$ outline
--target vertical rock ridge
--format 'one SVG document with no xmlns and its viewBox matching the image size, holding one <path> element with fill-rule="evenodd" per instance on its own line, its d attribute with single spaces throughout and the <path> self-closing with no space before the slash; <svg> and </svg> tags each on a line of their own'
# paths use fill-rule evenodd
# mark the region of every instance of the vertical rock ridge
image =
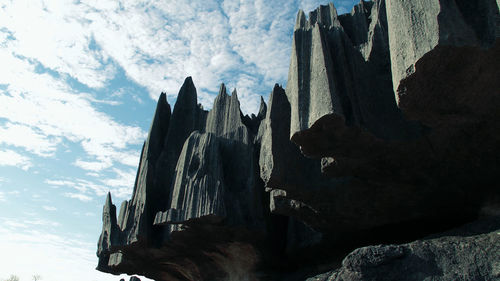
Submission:
<svg viewBox="0 0 500 281">
<path fill-rule="evenodd" d="M 397 93 L 401 81 L 414 72 L 415 62 L 439 45 L 448 46 L 474 46 L 479 45 L 485 48 L 493 46 L 496 39 L 496 31 L 498 27 L 497 19 L 499 12 L 495 0 L 489 0 L 467 1 L 463 0 L 451 1 L 427 0 L 420 2 L 408 2 L 397 0 L 387 0 L 387 15 L 389 27 L 389 40 L 391 53 L 392 78 L 394 85 L 394 92 Z M 421 15 L 415 18 L 410 15 Z M 399 104 L 399 96 L 396 96 Z"/>
<path fill-rule="evenodd" d="M 389 139 L 404 139 L 417 137 L 419 133 L 418 125 L 405 121 L 394 101 L 391 79 L 391 75 L 385 7 L 385 0 L 372 3 L 361 2 L 354 7 L 351 13 L 335 17 L 338 24 L 328 25 L 316 23 L 313 27 L 306 25 L 294 31 L 289 76 L 286 92 L 291 104 L 291 136 L 310 127 L 323 116 L 330 114 L 342 116 L 348 125 L 362 127 L 378 137 Z M 316 15 L 324 12 L 326 8 L 322 7 L 310 15 L 309 22 L 317 22 Z M 298 20 L 303 15 L 299 11 Z"/>
<path fill-rule="evenodd" d="M 170 124 L 164 145 L 165 149 L 161 153 L 155 166 L 158 176 L 155 184 L 167 194 L 163 198 L 160 208 L 156 209 L 155 212 L 166 210 L 170 201 L 174 176 L 175 167 L 185 141 L 192 132 L 196 130 L 204 130 L 204 125 L 206 118 L 206 111 L 199 106 L 197 100 L 197 91 L 191 77 L 187 77 L 179 91 L 172 115 Z"/>
<path fill-rule="evenodd" d="M 155 173 L 154 168 L 159 156 L 162 151 L 170 123 L 171 108 L 166 99 L 166 94 L 161 92 L 147 139 L 143 146 L 132 198 L 129 202 L 122 206 L 127 208 L 119 211 L 121 215 L 119 220 L 120 228 L 124 230 L 124 234 L 127 241 L 134 241 L 136 242 L 141 240 L 148 241 L 151 235 L 149 226 L 152 222 L 157 209 L 161 206 L 161 199 L 150 197 L 154 194 L 165 194 L 164 190 L 155 186 Z"/>
<path fill-rule="evenodd" d="M 221 84 L 219 93 L 215 99 L 212 109 L 208 114 L 206 124 L 206 132 L 214 133 L 217 136 L 222 137 L 226 137 L 229 139 L 237 139 L 242 140 L 245 144 L 249 144 L 250 139 L 247 127 L 243 123 L 241 116 L 240 105 L 236 90 L 233 93 L 230 97 L 226 92 L 225 84 Z"/>
<path fill-rule="evenodd" d="M 222 171 L 220 170 L 221 164 L 220 153 L 218 149 L 219 145 L 215 136 L 210 133 L 201 134 L 195 130 L 188 138 L 185 143 L 177 164 L 176 171 L 176 177 L 174 181 L 170 206 L 165 215 L 161 213 L 157 215 L 156 224 L 173 223 L 181 223 L 194 218 L 202 218 L 208 216 L 217 217 L 219 220 L 225 218 L 224 191 L 225 190 Z"/>
<path fill-rule="evenodd" d="M 98 269 L 106 271 L 107 267 L 107 264 L 109 260 L 110 252 L 117 243 L 119 238 L 120 232 L 117 222 L 116 215 L 116 208 L 113 204 L 111 198 L 111 194 L 108 192 L 103 210 L 102 219 L 103 226 L 102 228 L 102 232 L 99 238 L 98 244 L 97 255 L 102 258 L 99 259 Z"/>
</svg>

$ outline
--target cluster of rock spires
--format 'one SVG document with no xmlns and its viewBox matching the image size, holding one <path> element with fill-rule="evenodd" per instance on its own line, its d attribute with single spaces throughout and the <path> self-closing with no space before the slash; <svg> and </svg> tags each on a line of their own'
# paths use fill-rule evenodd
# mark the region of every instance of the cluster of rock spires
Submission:
<svg viewBox="0 0 500 281">
<path fill-rule="evenodd" d="M 139 274 L 158 281 L 175 280 L 431 280 L 500 280 L 500 192 L 497 175 L 500 171 L 500 31 L 499 2 L 494 0 L 427 0 L 423 1 L 378 0 L 358 3 L 350 14 L 338 15 L 333 4 L 320 7 L 307 16 L 299 10 L 295 27 L 287 88 L 275 85 L 267 104 L 262 100 L 258 115 L 243 116 L 236 91 L 229 95 L 222 84 L 211 111 L 204 110 L 197 102 L 196 89 L 190 76 L 184 81 L 172 112 L 165 95 L 161 93 L 148 137 L 143 147 L 132 198 L 122 203 L 118 217 L 109 194 L 103 212 L 103 230 L 98 243 L 99 271 L 114 273 Z M 478 222 L 454 231 L 448 230 L 479 218 Z"/>
</svg>

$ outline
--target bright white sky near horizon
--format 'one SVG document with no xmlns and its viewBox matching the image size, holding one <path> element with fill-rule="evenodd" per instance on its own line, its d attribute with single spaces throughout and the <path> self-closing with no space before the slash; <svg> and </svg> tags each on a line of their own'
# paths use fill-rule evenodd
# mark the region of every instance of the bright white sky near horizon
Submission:
<svg viewBox="0 0 500 281">
<path fill-rule="evenodd" d="M 223 0 L 216 1 L 116 0 L 0 0 L 0 253 L 0 281 L 15 273 L 23 281 L 31 280 L 33 274 L 40 274 L 44 281 L 118 281 L 121 277 L 100 273 L 94 269 L 97 264 L 96 245 L 101 229 L 101 215 L 106 193 L 111 190 L 115 206 L 130 198 L 142 144 L 147 134 L 158 96 L 162 91 L 167 93 L 169 103 L 173 106 L 179 89 L 186 76 L 192 76 L 198 91 L 198 100 L 209 109 L 222 81 L 231 90 L 236 87 L 244 113 L 257 112 L 261 94 L 266 101 L 274 83 L 286 84 L 296 14 L 300 8 L 307 12 L 330 1 L 310 0 L 247 1 Z M 349 12 L 357 0 L 333 0 L 339 14 Z"/>
</svg>

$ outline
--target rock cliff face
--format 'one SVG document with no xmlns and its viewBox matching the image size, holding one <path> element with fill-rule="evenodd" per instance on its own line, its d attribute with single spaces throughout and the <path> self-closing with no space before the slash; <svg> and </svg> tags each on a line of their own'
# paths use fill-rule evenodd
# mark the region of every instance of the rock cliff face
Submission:
<svg viewBox="0 0 500 281">
<path fill-rule="evenodd" d="M 497 246 L 487 247 L 486 251 L 477 250 L 490 243 L 499 244 L 498 235 L 491 231 L 500 228 L 499 220 L 492 220 L 496 228 L 457 238 L 439 238 L 403 244 L 463 224 L 480 216 L 499 214 L 500 202 L 497 175 L 500 170 L 500 48 L 500 20 L 498 4 L 495 0 L 428 0 L 423 1 L 379 0 L 372 2 L 361 1 L 350 14 L 338 15 L 333 4 L 321 6 L 307 16 L 299 10 L 295 27 L 287 88 L 275 85 L 267 105 L 262 101 L 258 116 L 243 116 L 236 91 L 229 96 L 223 83 L 211 111 L 205 111 L 197 102 L 196 89 L 191 78 L 185 78 L 172 112 L 164 94 L 160 95 L 148 137 L 143 147 L 132 198 L 122 203 L 118 216 L 109 194 L 103 210 L 103 229 L 98 244 L 98 270 L 111 273 L 139 274 L 158 280 L 303 280 L 319 273 L 337 269 L 310 280 L 379 280 L 391 270 L 394 281 L 404 275 L 403 267 L 415 273 L 414 281 L 437 275 L 442 280 L 455 280 L 454 266 L 461 267 L 472 279 L 499 278 Z M 382 243 L 393 245 L 360 248 L 345 256 L 358 247 Z"/>
</svg>

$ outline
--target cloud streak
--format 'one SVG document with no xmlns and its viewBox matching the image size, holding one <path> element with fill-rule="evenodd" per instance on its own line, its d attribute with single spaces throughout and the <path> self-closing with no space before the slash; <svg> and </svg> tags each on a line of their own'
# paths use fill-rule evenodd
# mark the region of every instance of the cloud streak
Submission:
<svg viewBox="0 0 500 281">
<path fill-rule="evenodd" d="M 32 166 L 31 159 L 12 150 L 0 150 L 0 166 L 11 166 L 18 167 L 24 170 L 29 170 Z"/>
</svg>

